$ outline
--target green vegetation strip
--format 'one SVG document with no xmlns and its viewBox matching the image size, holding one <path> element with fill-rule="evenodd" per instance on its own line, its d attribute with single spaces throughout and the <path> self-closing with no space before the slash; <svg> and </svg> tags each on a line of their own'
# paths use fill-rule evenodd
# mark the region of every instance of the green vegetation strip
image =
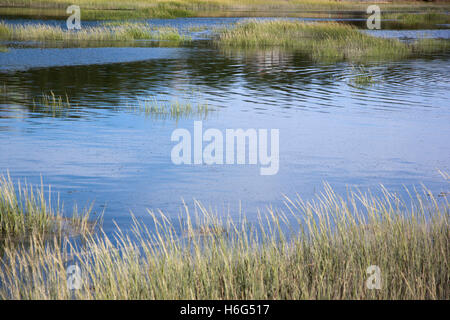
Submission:
<svg viewBox="0 0 450 320">
<path fill-rule="evenodd" d="M 369 59 L 377 59 L 384 60 L 404 58 L 424 53 L 441 52 L 447 51 L 449 47 L 449 42 L 445 40 L 423 39 L 408 44 L 395 39 L 389 39 L 373 36 L 360 31 L 356 27 L 337 23 L 309 23 L 281 20 L 274 20 L 265 22 L 253 21 L 239 23 L 233 28 L 221 30 L 216 41 L 219 46 L 226 47 L 249 48 L 262 48 L 279 47 L 298 50 L 303 52 L 312 59 L 318 61 L 363 61 Z"/>
<path fill-rule="evenodd" d="M 0 261 L 0 298 L 7 299 L 277 299 L 450 299 L 450 284 L 448 275 L 450 254 L 449 205 L 445 198 L 435 199 L 427 190 L 413 195 L 405 202 L 381 187 L 378 197 L 355 190 L 348 192 L 348 198 L 341 198 L 327 185 L 324 191 L 316 200 L 306 202 L 299 198 L 285 199 L 285 210 L 268 209 L 253 223 L 243 220 L 235 222 L 229 217 L 220 218 L 197 202 L 194 215 L 187 206 L 181 220 L 182 236 L 178 234 L 179 227 L 161 213 L 149 212 L 153 218 L 156 230 L 149 231 L 145 226 L 135 220 L 133 237 L 128 236 L 117 230 L 113 241 L 104 234 L 85 236 L 82 244 L 75 247 L 56 241 L 50 247 L 32 239 L 30 246 L 18 249 L 6 246 Z M 75 261 L 81 269 L 81 284 L 78 290 L 68 290 L 66 267 Z M 366 285 L 369 276 L 366 270 L 373 265 L 380 269 L 380 290 L 371 290 Z"/>
<path fill-rule="evenodd" d="M 369 3 L 365 1 L 306 0 L 273 1 L 269 0 L 117 0 L 113 1 L 105 0 L 3 0 L 0 9 L 0 15 L 7 16 L 58 18 L 67 17 L 66 10 L 67 6 L 74 4 L 80 6 L 83 20 L 115 19 L 164 18 L 212 16 L 264 16 L 284 16 L 288 15 L 301 16 L 308 12 L 320 12 L 325 13 L 334 12 L 338 13 L 345 12 L 365 14 Z M 404 10 L 448 10 L 449 4 L 444 2 L 440 3 L 419 1 L 409 1 L 396 0 L 382 3 L 373 1 L 381 7 L 382 12 Z"/>
<path fill-rule="evenodd" d="M 190 38 L 180 34 L 176 28 L 166 27 L 156 27 L 143 23 L 123 23 L 115 25 L 107 25 L 96 27 L 83 28 L 80 30 L 65 30 L 58 26 L 51 26 L 42 24 L 34 25 L 11 25 L 1 22 L 0 25 L 0 39 L 7 40 L 16 40 L 20 41 L 33 40 L 62 41 L 108 41 L 147 40 L 166 40 L 179 42 L 184 41 L 188 41 Z"/>
<path fill-rule="evenodd" d="M 408 13 L 392 13 L 382 14 L 382 19 L 391 19 L 395 20 L 395 26 L 400 28 L 407 29 L 430 29 L 435 28 L 440 25 L 450 24 L 450 15 L 448 14 L 436 12 L 426 12 L 424 13 L 418 13 L 414 14 Z"/>
</svg>

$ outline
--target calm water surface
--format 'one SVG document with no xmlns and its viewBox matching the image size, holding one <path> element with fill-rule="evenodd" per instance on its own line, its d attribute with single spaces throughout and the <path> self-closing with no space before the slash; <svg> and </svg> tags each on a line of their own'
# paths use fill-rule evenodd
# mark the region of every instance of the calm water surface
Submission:
<svg viewBox="0 0 450 320">
<path fill-rule="evenodd" d="M 450 172 L 450 102 L 450 69 L 449 56 L 433 56 L 395 62 L 371 63 L 365 66 L 377 80 L 373 86 L 356 86 L 352 81 L 359 72 L 347 63 L 329 64 L 314 64 L 303 56 L 278 50 L 259 51 L 219 50 L 199 41 L 187 47 L 170 48 L 148 47 L 67 49 L 12 46 L 7 53 L 0 53 L 0 85 L 3 89 L 0 99 L 0 172 L 9 172 L 13 180 L 26 178 L 28 182 L 39 184 L 42 175 L 45 184 L 52 184 L 52 192 L 59 193 L 69 209 L 74 202 L 81 206 L 95 200 L 94 209 L 99 212 L 105 209 L 104 226 L 110 232 L 113 220 L 125 229 L 129 228 L 130 210 L 138 217 L 147 217 L 146 208 L 164 210 L 169 217 L 177 217 L 183 198 L 189 203 L 197 199 L 221 212 L 228 211 L 236 216 L 240 205 L 252 221 L 257 209 L 268 205 L 281 206 L 283 194 L 292 195 L 298 193 L 308 200 L 321 190 L 325 180 L 343 195 L 348 187 L 373 188 L 383 184 L 391 190 L 404 194 L 403 188 L 417 186 L 423 183 L 436 195 L 450 188 L 436 170 Z M 205 128 L 231 129 L 242 128 L 278 128 L 280 132 L 280 169 L 276 176 L 261 176 L 257 165 L 178 166 L 171 163 L 170 153 L 174 143 L 170 139 L 173 129 L 181 128 L 193 129 L 193 121 L 201 119 Z M 175 119 L 146 116 L 132 108 L 141 100 L 154 97 L 161 101 L 185 100 L 197 103 L 207 102 L 211 110 L 206 117 L 194 116 Z M 54 114 L 33 109 L 30 101 L 51 90 L 57 95 L 69 95 L 73 107 L 66 112 Z M 439 30 L 448 37 L 448 30 Z"/>
</svg>

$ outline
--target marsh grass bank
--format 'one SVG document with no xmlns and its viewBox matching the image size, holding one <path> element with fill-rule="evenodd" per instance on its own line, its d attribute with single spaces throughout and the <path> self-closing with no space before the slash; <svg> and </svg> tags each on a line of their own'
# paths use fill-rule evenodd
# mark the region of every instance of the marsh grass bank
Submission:
<svg viewBox="0 0 450 320">
<path fill-rule="evenodd" d="M 215 17 L 228 16 L 232 17 L 253 15 L 260 16 L 284 16 L 288 14 L 299 17 L 308 12 L 320 12 L 341 14 L 347 12 L 357 12 L 365 14 L 368 3 L 363 1 L 301 0 L 281 1 L 259 0 L 121 0 L 117 1 L 95 0 L 72 0 L 70 4 L 79 5 L 82 9 L 82 20 L 119 19 L 162 18 L 193 17 L 200 17 L 204 16 Z M 63 19 L 67 17 L 65 10 L 68 5 L 67 0 L 4 0 L 0 9 L 0 14 L 4 16 L 42 18 L 58 18 Z M 397 1 L 376 4 L 384 11 L 429 10 L 449 9 L 448 3 L 432 3 L 420 1 Z"/>
<path fill-rule="evenodd" d="M 357 191 L 351 191 L 345 199 L 335 194 L 328 185 L 324 191 L 317 199 L 307 202 L 299 198 L 285 199 L 286 205 L 284 210 L 269 209 L 260 213 L 258 221 L 252 224 L 243 218 L 238 221 L 225 217 L 220 218 L 196 201 L 194 212 L 185 205 L 185 213 L 179 221 L 183 231 L 180 239 L 178 224 L 161 213 L 150 212 L 155 228 L 150 231 L 135 219 L 133 235 L 126 235 L 118 229 L 113 239 L 102 233 L 84 237 L 84 245 L 74 246 L 67 242 L 55 241 L 51 247 L 30 238 L 31 246 L 21 249 L 5 247 L 0 270 L 0 299 L 136 299 L 449 299 L 449 206 L 446 198 L 436 199 L 427 191 L 415 193 L 405 202 L 382 187 L 378 197 Z M 79 290 L 68 290 L 66 278 L 67 266 L 75 263 L 81 268 L 81 286 Z M 373 290 L 366 288 L 367 268 L 372 265 L 379 266 L 381 273 L 381 289 Z"/>
<path fill-rule="evenodd" d="M 445 52 L 449 50 L 449 41 L 432 39 L 421 39 L 411 43 L 405 43 L 395 39 L 389 39 L 373 36 L 360 31 L 356 27 L 337 23 L 308 23 L 283 20 L 262 21 L 253 21 L 238 23 L 234 28 L 222 29 L 216 40 L 217 45 L 223 47 L 248 48 L 259 48 L 278 47 L 286 49 L 301 51 L 311 59 L 317 61 L 363 61 L 371 59 L 380 60 L 392 60 L 411 57 L 426 53 Z"/>
<path fill-rule="evenodd" d="M 176 42 L 190 41 L 190 37 L 180 34 L 176 28 L 166 27 L 157 27 L 144 23 L 123 23 L 115 25 L 106 25 L 95 27 L 82 28 L 81 30 L 70 30 L 64 29 L 58 26 L 52 26 L 43 24 L 33 25 L 10 25 L 0 21 L 0 39 L 5 40 L 25 41 L 30 40 L 59 41 L 63 41 L 67 42 L 74 41 L 119 41 L 142 40 L 162 40 Z"/>
<path fill-rule="evenodd" d="M 58 198 L 55 204 L 52 200 L 50 186 L 48 192 L 48 198 L 45 197 L 44 188 L 42 182 L 40 188 L 34 188 L 30 185 L 21 185 L 20 182 L 16 188 L 9 177 L 0 176 L 0 241 L 24 239 L 32 235 L 41 240 L 48 237 L 59 236 L 66 236 L 85 234 L 92 231 L 96 224 L 90 220 L 90 209 L 88 208 L 79 212 L 75 207 L 70 218 L 63 215 L 64 209 Z"/>
</svg>

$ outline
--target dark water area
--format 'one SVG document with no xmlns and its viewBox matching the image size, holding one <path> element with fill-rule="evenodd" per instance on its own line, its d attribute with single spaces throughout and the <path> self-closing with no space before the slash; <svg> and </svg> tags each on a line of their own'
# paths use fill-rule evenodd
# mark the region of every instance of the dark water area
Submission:
<svg viewBox="0 0 450 320">
<path fill-rule="evenodd" d="M 256 219 L 257 208 L 263 209 L 268 205 L 282 206 L 283 194 L 311 199 L 321 191 L 325 180 L 340 194 L 345 195 L 348 187 L 376 189 L 381 183 L 390 190 L 406 196 L 404 187 L 413 188 L 425 184 L 435 196 L 449 191 L 449 185 L 436 170 L 450 172 L 450 102 L 450 64 L 448 55 L 435 55 L 400 61 L 366 63 L 365 68 L 374 76 L 374 85 L 358 86 L 353 82 L 359 70 L 347 63 L 327 64 L 313 63 L 301 54 L 276 49 L 266 50 L 220 50 L 200 40 L 192 44 L 175 48 L 152 47 L 50 48 L 12 46 L 8 52 L 0 52 L 0 173 L 9 172 L 13 180 L 26 179 L 29 183 L 40 184 L 41 176 L 64 201 L 68 211 L 74 202 L 81 206 L 94 201 L 94 212 L 104 211 L 104 227 L 107 232 L 113 231 L 113 220 L 126 230 L 130 225 L 130 211 L 139 218 L 149 219 L 147 209 L 161 209 L 171 218 L 176 218 L 180 212 L 183 198 L 189 205 L 196 199 L 222 213 L 238 216 L 241 209 L 250 220 Z M 227 129 L 280 129 L 280 162 L 278 174 L 270 176 L 260 175 L 259 165 L 174 165 L 171 160 L 171 150 L 176 143 L 171 141 L 172 132 L 179 127 L 193 132 L 194 120 L 202 120 L 203 128 L 216 128 L 223 132 Z M 195 103 L 208 103 L 209 114 L 176 118 L 147 116 L 132 109 L 140 101 L 155 98 L 159 101 L 191 101 Z M 56 95 L 69 96 L 72 107 L 64 112 L 54 114 L 33 108 L 32 100 L 51 91 Z M 196 20 L 176 19 L 171 23 L 197 23 L 200 18 Z M 448 38 L 449 30 L 431 30 L 439 33 Z M 224 20 L 219 23 L 233 23 L 236 19 Z"/>
</svg>

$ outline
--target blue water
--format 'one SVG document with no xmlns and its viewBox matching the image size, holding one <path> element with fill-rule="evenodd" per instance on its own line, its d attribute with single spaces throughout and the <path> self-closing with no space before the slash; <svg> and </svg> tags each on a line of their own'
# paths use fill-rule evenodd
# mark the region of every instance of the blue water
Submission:
<svg viewBox="0 0 450 320">
<path fill-rule="evenodd" d="M 450 102 L 450 67 L 448 55 L 439 55 L 393 62 L 373 62 L 365 65 L 376 81 L 372 86 L 357 86 L 352 81 L 359 71 L 347 63 L 315 64 L 301 55 L 278 50 L 258 51 L 220 50 L 200 42 L 187 47 L 171 48 L 138 47 L 74 48 L 65 49 L 13 46 L 7 53 L 0 53 L 0 85 L 3 89 L 0 102 L 0 173 L 9 172 L 13 180 L 24 179 L 38 185 L 42 175 L 45 185 L 52 184 L 52 192 L 59 193 L 68 213 L 75 202 L 81 207 L 94 201 L 94 212 L 104 212 L 104 226 L 107 232 L 113 230 L 113 220 L 126 230 L 130 225 L 130 210 L 138 217 L 148 218 L 147 210 L 161 209 L 172 219 L 180 213 L 183 198 L 189 205 L 196 198 L 219 212 L 238 216 L 240 208 L 251 220 L 256 218 L 257 208 L 264 209 L 267 205 L 282 206 L 283 194 L 293 196 L 297 193 L 308 200 L 322 190 L 323 182 L 328 181 L 339 194 L 345 195 L 348 187 L 375 188 L 381 183 L 391 190 L 405 196 L 404 187 L 412 188 L 424 183 L 434 195 L 449 191 L 449 185 L 436 170 L 450 172 Z M 173 165 L 169 154 L 175 144 L 170 138 L 175 128 L 186 128 L 192 132 L 193 122 L 202 119 L 204 129 L 275 128 L 280 130 L 280 168 L 277 175 L 261 177 L 258 165 Z M 207 103 L 211 111 L 206 118 L 191 116 L 178 119 L 149 117 L 132 109 L 138 101 L 151 97 L 163 101 L 175 100 Z M 53 115 L 32 108 L 29 101 L 51 91 L 56 94 L 70 97 L 73 108 L 61 114 Z M 175 19 L 172 23 L 184 23 L 188 19 Z"/>
</svg>

